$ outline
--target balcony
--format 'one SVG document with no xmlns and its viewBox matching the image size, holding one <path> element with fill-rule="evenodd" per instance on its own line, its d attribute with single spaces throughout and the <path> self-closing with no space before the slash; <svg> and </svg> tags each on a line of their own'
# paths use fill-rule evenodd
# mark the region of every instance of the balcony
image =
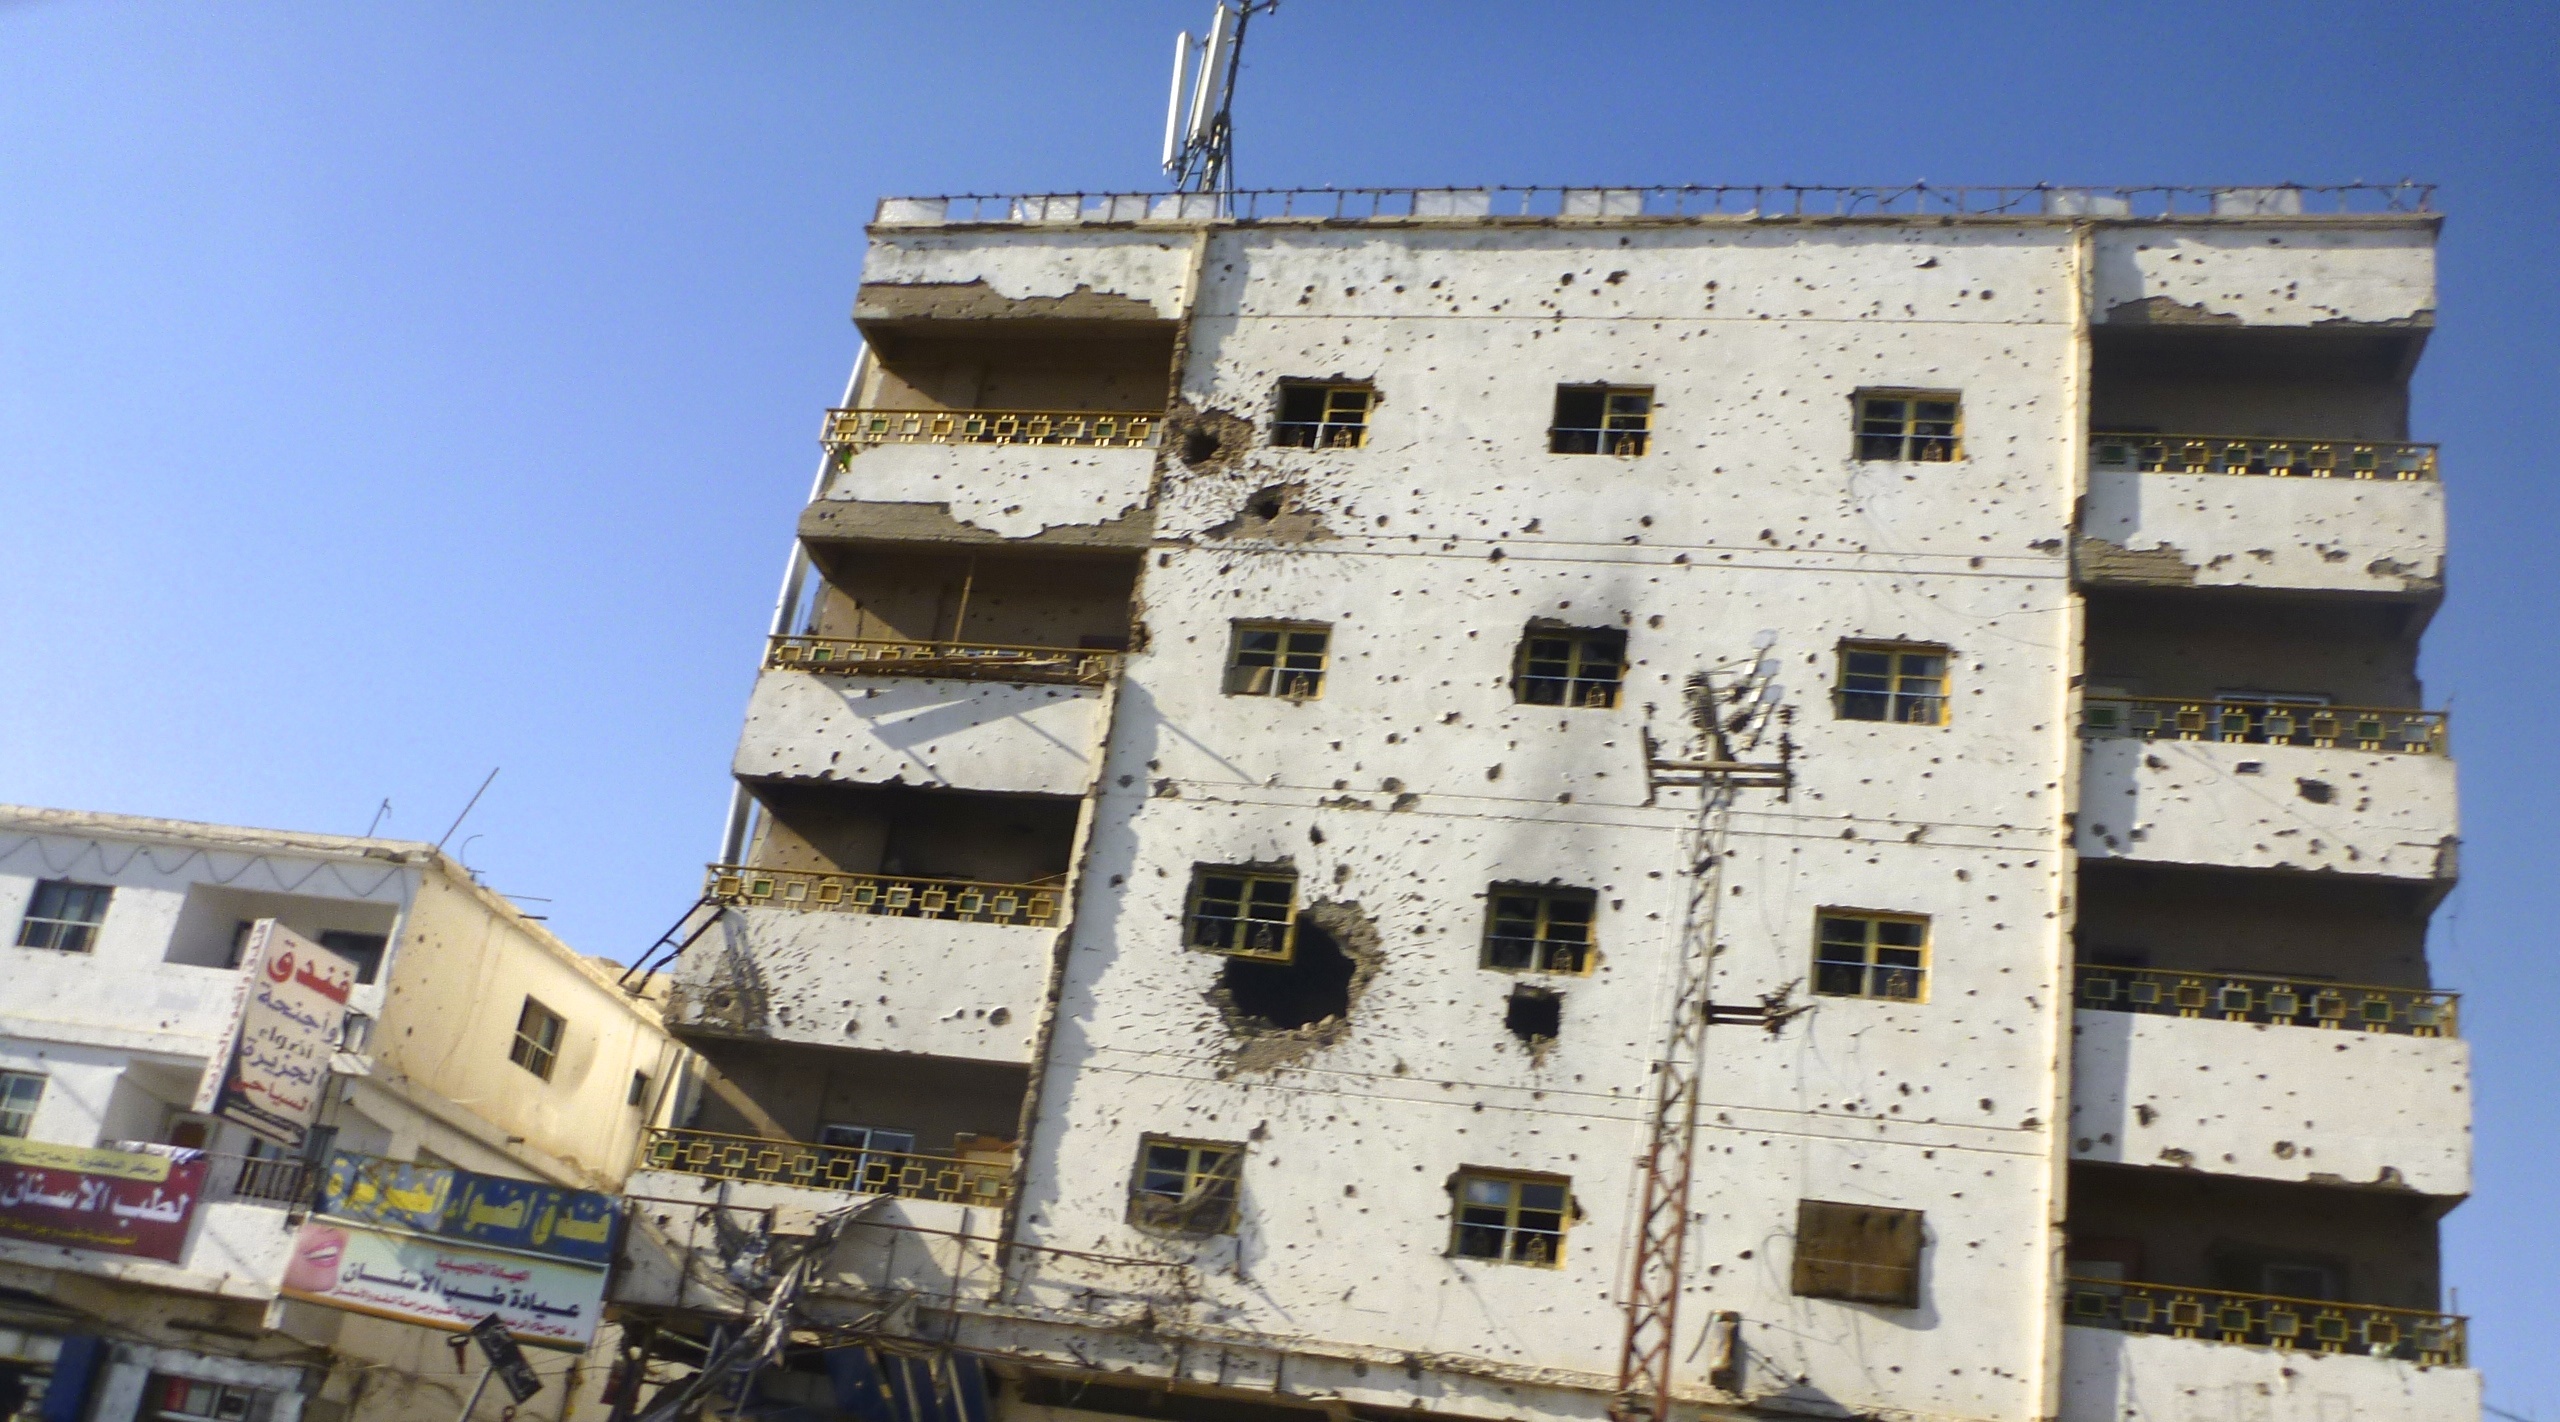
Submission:
<svg viewBox="0 0 2560 1422">
<path fill-rule="evenodd" d="M 2445 519 L 2435 446 L 2403 442 L 2095 433 L 2088 493 L 2076 556 L 2079 577 L 2091 585 L 2229 587 L 2431 598 L 2440 591 L 2445 544 Z"/>
<path fill-rule="evenodd" d="M 2455 995 L 2431 990 L 2215 973 L 2085 966 L 2079 970 L 2070 1133 L 2073 1160 L 2312 1184 L 2356 1184 L 2456 1199 L 2471 1190 L 2467 1044 L 2455 1039 Z"/>
<path fill-rule="evenodd" d="M 1099 687 L 1108 683 L 1117 673 L 1124 654 L 1108 649 L 1039 647 L 984 643 L 896 641 L 797 635 L 771 637 L 765 669 L 794 670 L 829 676 L 897 676 Z"/>
<path fill-rule="evenodd" d="M 2081 731 L 2085 737 L 2127 737 L 2144 740 L 2213 741 L 2229 744 L 2289 746 L 2407 754 L 2446 754 L 2446 713 L 2412 709 L 2359 707 L 2231 695 L 2179 698 L 2092 695 L 2084 701 Z"/>
<path fill-rule="evenodd" d="M 776 870 L 737 865 L 710 865 L 704 895 L 727 907 L 827 911 L 882 917 L 1047 928 L 1058 923 L 1064 895 L 1064 875 L 1044 884 L 1002 884 L 896 875 Z"/>
<path fill-rule="evenodd" d="M 2384 736 L 2382 752 L 2364 750 L 2355 738 L 2327 747 L 2300 745 L 2292 739 L 2143 739 L 2101 728 L 2085 739 L 2076 850 L 2085 858 L 2171 865 L 2326 872 L 2448 882 L 2454 877 L 2457 828 L 2455 770 L 2424 713 L 2406 712 L 2388 726 L 2424 730 L 2418 741 Z"/>
<path fill-rule="evenodd" d="M 1020 445 L 1059 448 L 1145 448 L 1153 445 L 1163 420 L 1162 411 L 1023 411 L 836 408 L 828 411 L 823 442 L 840 457 L 861 449 L 884 445 Z"/>
<path fill-rule="evenodd" d="M 2466 1319 L 2440 1313 L 2239 1292 L 2084 1278 L 2066 1279 L 2066 1322 L 2076 1326 L 2240 1345 L 2403 1360 L 2430 1366 L 2464 1366 L 2466 1359 Z"/>
<path fill-rule="evenodd" d="M 984 1152 L 973 1158 L 947 1157 L 731 1135 L 705 1131 L 652 1128 L 644 1134 L 638 1168 L 729 1182 L 783 1185 L 804 1189 L 994 1208 L 1011 1202 L 1015 1164 L 1009 1142 L 1001 1152 Z"/>
<path fill-rule="evenodd" d="M 2210 1337 L 2127 1331 L 2102 1324 L 2063 1328 L 2064 1374 L 2060 1422 L 2410 1422 L 2445 1422 L 2481 1416 L 2479 1374 L 2465 1367 L 2314 1347 L 2226 1346 Z M 2069 1313 L 2073 1294 L 2066 1291 L 2065 1323 L 2079 1324 Z"/>
</svg>

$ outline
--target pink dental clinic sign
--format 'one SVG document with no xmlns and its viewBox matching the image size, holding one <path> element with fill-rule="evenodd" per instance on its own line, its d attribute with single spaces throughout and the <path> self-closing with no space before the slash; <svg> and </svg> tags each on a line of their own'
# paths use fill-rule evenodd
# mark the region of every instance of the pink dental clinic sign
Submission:
<svg viewBox="0 0 2560 1422">
<path fill-rule="evenodd" d="M 340 1038 L 357 968 L 345 959 L 268 919 L 256 923 L 240 964 L 226 1054 L 207 1065 L 194 1106 L 196 1112 L 221 1115 L 290 1150 L 302 1149 L 326 1088 L 331 1059 Z"/>
<path fill-rule="evenodd" d="M 301 1225 L 281 1287 L 286 1297 L 385 1318 L 460 1331 L 493 1314 L 520 1343 L 580 1350 L 592 1341 L 601 1310 L 606 1270 L 527 1254 L 489 1250 L 317 1216 Z"/>
</svg>

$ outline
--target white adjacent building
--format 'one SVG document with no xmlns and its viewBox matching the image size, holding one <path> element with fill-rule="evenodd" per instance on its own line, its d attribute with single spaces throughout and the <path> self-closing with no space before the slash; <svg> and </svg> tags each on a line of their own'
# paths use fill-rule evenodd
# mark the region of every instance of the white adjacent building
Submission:
<svg viewBox="0 0 2560 1422">
<path fill-rule="evenodd" d="M 656 1005 L 621 990 L 618 968 L 581 957 L 428 844 L 0 806 L 0 1138 L 0 1162 L 21 1146 L 61 1148 L 36 1159 L 77 1172 L 177 1152 L 201 1152 L 202 1194 L 176 1217 L 166 1251 L 105 1239 L 45 1242 L 51 1216 L 0 1197 L 0 1373 L 52 1422 L 283 1422 L 456 1417 L 472 1382 L 444 1346 L 449 1333 L 282 1298 L 289 1257 L 331 1150 L 593 1191 L 618 1192 L 640 1128 L 657 1119 L 680 1074 L 682 1051 L 661 1028 Z M 207 1064 L 225 1050 L 242 951 L 257 921 L 270 919 L 354 962 L 358 973 L 315 1131 L 303 1151 L 280 1150 L 237 1124 L 193 1110 Z M 595 1408 L 612 1348 L 608 1337 L 590 1361 L 575 1352 L 536 1355 L 552 1391 L 537 1404 L 556 1418 L 571 1394 Z"/>
<path fill-rule="evenodd" d="M 782 1260 L 812 1255 L 766 1398 L 859 1411 L 824 1346 L 951 1358 L 1008 1416 L 1597 1418 L 1608 1412 L 2150 1422 L 2427 1422 L 2478 1415 L 2460 1320 L 2443 1313 L 2436 1222 L 2469 1191 L 2468 1053 L 2424 953 L 2428 916 L 2454 879 L 2457 820 L 2447 729 L 2416 680 L 2417 641 L 2442 594 L 2444 520 L 2434 447 L 2409 442 L 2408 378 L 2433 322 L 2436 216 L 2419 188 L 2197 190 L 1563 190 L 890 200 L 879 209 L 854 315 L 868 345 L 828 443 L 735 760 L 742 810 L 677 966 L 671 1024 L 710 1068 L 681 1125 L 649 1135 L 619 1296 L 670 1345 L 651 1376 L 676 1381 L 762 1302 Z M 1636 1223 L 1682 962 L 1712 939 L 1674 1313 L 1635 1316 Z M 1707 672 L 1769 695 L 1768 779 L 1733 790 L 1709 916 L 1690 914 L 1697 793 L 1664 767 L 1705 757 L 1684 688 Z M 1672 1328 L 1669 1398 L 1621 1377 L 1630 1325 Z"/>
</svg>

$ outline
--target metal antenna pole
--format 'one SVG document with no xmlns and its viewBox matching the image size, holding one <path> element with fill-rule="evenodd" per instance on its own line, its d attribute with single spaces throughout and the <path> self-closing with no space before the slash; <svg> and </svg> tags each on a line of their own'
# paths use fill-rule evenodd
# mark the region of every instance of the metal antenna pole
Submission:
<svg viewBox="0 0 2560 1422">
<path fill-rule="evenodd" d="M 1655 1079 L 1625 1299 L 1627 1314 L 1617 1389 L 1610 1411 L 1621 1422 L 1667 1422 L 1673 1393 L 1677 1308 L 1682 1278 L 1707 1027 L 1715 1022 L 1767 1022 L 1768 1003 L 1755 1012 L 1714 1006 L 1710 992 L 1722 879 L 1735 794 L 1744 787 L 1786 788 L 1791 779 L 1783 739 L 1777 761 L 1748 761 L 1780 713 L 1774 660 L 1755 653 L 1748 669 L 1723 681 L 1711 672 L 1693 675 L 1686 693 L 1701 760 L 1665 760 L 1648 753 L 1648 771 L 1654 789 L 1695 787 L 1700 795 L 1696 814 L 1682 835 L 1683 873 L 1690 885 L 1674 969 L 1671 1019 L 1654 1069 Z M 1774 639 L 1765 633 L 1757 651 L 1764 653 Z"/>
</svg>

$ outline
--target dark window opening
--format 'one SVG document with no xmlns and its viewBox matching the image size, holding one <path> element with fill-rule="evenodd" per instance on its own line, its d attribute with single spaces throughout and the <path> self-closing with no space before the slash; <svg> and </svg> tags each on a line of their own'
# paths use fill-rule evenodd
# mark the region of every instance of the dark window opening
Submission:
<svg viewBox="0 0 2560 1422">
<path fill-rule="evenodd" d="M 1505 1027 L 1516 1037 L 1532 1046 L 1553 1041 L 1560 1035 L 1562 994 L 1521 984 L 1515 988 L 1508 999 L 1505 1016 Z"/>
<path fill-rule="evenodd" d="M 1800 1205 L 1794 1250 L 1792 1291 L 1795 1295 L 1911 1308 L 1919 1305 L 1919 1270 L 1923 1241 L 1923 1213 L 1918 1211 L 1805 1200 Z"/>
<path fill-rule="evenodd" d="M 1462 1170 L 1453 1182 L 1457 1203 L 1453 1224 L 1452 1252 L 1461 1257 L 1546 1266 L 1560 1263 L 1570 1197 L 1570 1181 L 1564 1177 L 1511 1174 L 1507 1172 Z"/>
<path fill-rule="evenodd" d="M 17 945 L 66 952 L 87 952 L 93 946 L 98 925 L 102 922 L 113 888 L 61 880 L 39 881 L 19 933 Z"/>
<path fill-rule="evenodd" d="M 1207 868 L 1197 869 L 1186 916 L 1186 941 L 1190 948 L 1287 964 L 1293 958 L 1297 931 L 1293 872 Z"/>
<path fill-rule="evenodd" d="M 1278 446 L 1309 448 L 1356 448 L 1364 444 L 1367 431 L 1366 419 L 1374 402 L 1374 390 L 1367 385 L 1288 382 L 1281 385 L 1278 418 L 1273 425 L 1273 443 Z"/>
<path fill-rule="evenodd" d="M 1224 689 L 1226 694 L 1274 696 L 1296 700 L 1321 697 L 1329 656 L 1329 625 L 1270 622 L 1238 622 L 1233 625 L 1233 640 Z"/>
<path fill-rule="evenodd" d="M 1857 457 L 1864 460 L 1951 462 L 1959 456 L 1959 403 L 1953 394 L 1916 394 L 1861 395 L 1857 401 L 1858 421 Z"/>
<path fill-rule="evenodd" d="M 650 1086 L 650 1078 L 646 1073 L 634 1072 L 626 1099 L 627 1106 L 637 1107 L 643 1105 L 647 1098 Z"/>
<path fill-rule="evenodd" d="M 1347 1015 L 1356 963 L 1327 931 L 1303 916 L 1295 922 L 1295 955 L 1286 962 L 1259 961 L 1243 957 L 1230 957 L 1219 980 L 1237 1015 L 1253 1024 L 1286 1031 L 1302 1028 Z"/>
<path fill-rule="evenodd" d="M 1561 454 L 1601 454 L 1637 456 L 1647 453 L 1653 404 L 1651 387 L 1561 386 L 1557 389 L 1554 418 L 1550 430 L 1550 452 Z"/>
<path fill-rule="evenodd" d="M 339 954 L 356 966 L 358 983 L 369 984 L 377 980 L 387 943 L 387 935 L 337 930 L 322 932 L 319 939 L 321 946 Z"/>
<path fill-rule="evenodd" d="M 1597 629 L 1533 629 L 1524 635 L 1517 654 L 1514 684 L 1516 701 L 1527 704 L 1608 709 L 1618 704 L 1626 666 L 1626 633 L 1621 629 Z"/>
<path fill-rule="evenodd" d="M 1490 896 L 1483 964 L 1494 969 L 1578 973 L 1587 969 L 1597 897 L 1591 890 L 1496 886 Z"/>
</svg>

